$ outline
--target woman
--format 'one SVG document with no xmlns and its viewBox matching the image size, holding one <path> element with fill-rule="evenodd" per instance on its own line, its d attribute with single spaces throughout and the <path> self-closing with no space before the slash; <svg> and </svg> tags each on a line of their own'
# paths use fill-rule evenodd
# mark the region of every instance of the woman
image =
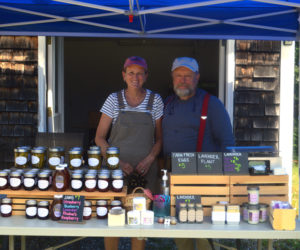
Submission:
<svg viewBox="0 0 300 250">
<path fill-rule="evenodd" d="M 160 151 L 162 146 L 162 130 L 161 126 L 163 111 L 163 103 L 160 96 L 143 87 L 148 75 L 148 69 L 146 61 L 142 57 L 133 56 L 126 59 L 122 74 L 127 88 L 115 93 L 110 94 L 101 109 L 102 114 L 98 126 L 95 139 L 96 144 L 101 147 L 102 153 L 105 157 L 107 147 L 112 146 L 120 147 L 120 166 L 126 177 L 135 171 L 146 178 L 147 186 L 152 192 L 156 192 L 157 167 L 156 158 Z M 118 242 L 117 238 L 105 238 L 105 249 L 118 249 Z M 132 238 L 132 249 L 144 249 L 145 241 Z M 106 137 L 111 126 L 112 126 L 110 137 L 107 142 Z"/>
</svg>

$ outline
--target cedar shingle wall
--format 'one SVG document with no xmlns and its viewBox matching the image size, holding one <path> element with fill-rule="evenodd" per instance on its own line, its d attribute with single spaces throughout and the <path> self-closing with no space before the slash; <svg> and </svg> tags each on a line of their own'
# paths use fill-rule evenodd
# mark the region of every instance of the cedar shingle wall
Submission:
<svg viewBox="0 0 300 250">
<path fill-rule="evenodd" d="M 11 167 L 14 160 L 13 150 L 16 146 L 27 145 L 33 146 L 34 136 L 37 131 L 37 119 L 38 91 L 37 87 L 38 81 L 37 73 L 38 59 L 38 42 L 37 37 L 11 36 L 0 36 L 0 164 L 0 168 Z"/>
<path fill-rule="evenodd" d="M 280 42 L 276 41 L 244 41 L 236 40 L 236 76 L 235 89 L 234 128 L 237 146 L 266 145 L 274 146 L 278 151 L 279 131 L 279 109 L 280 101 L 279 97 L 280 91 L 279 92 L 280 54 Z"/>
</svg>

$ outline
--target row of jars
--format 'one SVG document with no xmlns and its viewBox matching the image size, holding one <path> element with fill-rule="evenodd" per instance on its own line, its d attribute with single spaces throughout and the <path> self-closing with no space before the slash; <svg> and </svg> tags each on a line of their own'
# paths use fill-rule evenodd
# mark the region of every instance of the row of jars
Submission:
<svg viewBox="0 0 300 250">
<path fill-rule="evenodd" d="M 243 203 L 242 206 L 243 211 L 242 218 L 244 221 L 249 223 L 250 224 L 257 224 L 260 222 L 266 222 L 268 217 L 268 211 L 267 213 L 268 208 L 268 204 L 263 203 L 257 204 L 255 204 Z"/>
<path fill-rule="evenodd" d="M 37 218 L 41 220 L 46 220 L 50 218 L 55 221 L 57 221 L 61 218 L 62 202 L 63 195 L 54 195 L 54 199 L 51 206 L 49 201 L 26 200 L 25 215 L 27 219 L 32 219 Z M 96 200 L 96 214 L 98 219 L 106 219 L 108 214 L 108 209 L 122 208 L 122 203 L 118 200 L 112 200 L 109 206 L 107 200 Z M 0 208 L 0 213 L 2 217 L 8 217 L 12 216 L 12 206 L 13 202 L 11 198 L 2 198 Z M 91 201 L 84 200 L 83 219 L 88 221 L 92 216 L 92 205 Z"/>
<path fill-rule="evenodd" d="M 35 168 L 41 169 L 48 165 L 50 169 L 54 170 L 56 166 L 65 162 L 65 149 L 62 147 L 52 147 L 48 149 L 48 158 L 47 155 L 47 147 L 36 147 L 32 148 L 28 146 L 22 146 L 14 149 L 15 161 L 15 168 L 26 168 L 30 166 L 30 165 Z M 68 162 L 70 169 L 77 169 L 81 168 L 84 164 L 83 155 L 83 149 L 80 147 L 72 147 L 68 152 L 69 157 Z M 101 149 L 97 146 L 91 146 L 87 152 L 88 158 L 87 162 L 90 169 L 100 169 L 102 162 Z M 109 147 L 106 152 L 106 164 L 109 169 L 117 169 L 119 166 L 119 149 L 116 147 Z"/>
<path fill-rule="evenodd" d="M 37 169 L 33 169 L 23 173 L 23 170 L 18 169 L 18 170 L 11 172 L 7 170 L 0 171 L 0 191 L 9 188 L 13 190 L 20 190 L 23 186 L 25 190 L 30 191 L 37 188 L 42 191 L 47 191 L 52 186 L 54 191 L 60 192 L 65 191 L 71 187 L 72 191 L 77 192 L 84 190 L 88 192 L 92 192 L 98 190 L 101 192 L 107 192 L 110 190 L 114 192 L 122 192 L 124 183 L 122 170 L 109 170 L 103 169 L 98 172 L 95 170 L 89 170 L 85 174 L 83 170 L 74 170 L 70 176 L 70 174 L 67 168 L 67 164 L 59 164 L 53 174 L 51 170 L 44 170 L 40 171 Z"/>
</svg>

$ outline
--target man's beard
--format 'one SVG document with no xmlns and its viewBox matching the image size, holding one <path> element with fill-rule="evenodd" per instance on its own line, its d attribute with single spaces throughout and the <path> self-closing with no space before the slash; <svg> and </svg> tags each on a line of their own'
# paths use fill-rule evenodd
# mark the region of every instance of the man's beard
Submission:
<svg viewBox="0 0 300 250">
<path fill-rule="evenodd" d="M 185 97 L 189 96 L 193 94 L 193 90 L 189 88 L 181 89 L 183 88 L 178 88 L 174 87 L 173 89 L 177 96 L 181 97 Z"/>
</svg>

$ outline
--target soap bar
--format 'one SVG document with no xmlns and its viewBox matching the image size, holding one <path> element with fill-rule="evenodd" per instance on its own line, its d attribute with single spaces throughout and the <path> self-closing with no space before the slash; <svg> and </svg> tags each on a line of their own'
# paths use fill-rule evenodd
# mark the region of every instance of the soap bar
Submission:
<svg viewBox="0 0 300 250">
<path fill-rule="evenodd" d="M 123 209 L 113 209 L 109 211 L 108 216 L 108 226 L 124 226 L 125 224 L 125 210 Z"/>
</svg>

